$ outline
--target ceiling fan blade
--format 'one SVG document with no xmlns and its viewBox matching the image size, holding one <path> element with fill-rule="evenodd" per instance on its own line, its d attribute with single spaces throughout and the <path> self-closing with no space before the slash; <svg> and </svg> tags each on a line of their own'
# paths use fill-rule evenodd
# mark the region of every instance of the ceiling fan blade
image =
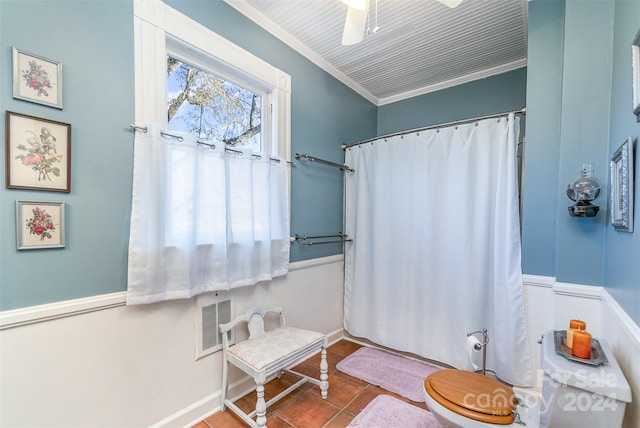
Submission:
<svg viewBox="0 0 640 428">
<path fill-rule="evenodd" d="M 342 39 L 342 45 L 351 45 L 359 43 L 363 40 L 366 27 L 367 15 L 366 7 L 364 10 L 360 10 L 353 7 L 348 7 Z"/>
<path fill-rule="evenodd" d="M 350 7 L 360 10 L 366 10 L 367 2 L 367 0 L 342 0 L 343 3 Z"/>
<path fill-rule="evenodd" d="M 463 0 L 436 0 L 439 2 L 450 8 L 454 8 L 458 6 Z"/>
</svg>

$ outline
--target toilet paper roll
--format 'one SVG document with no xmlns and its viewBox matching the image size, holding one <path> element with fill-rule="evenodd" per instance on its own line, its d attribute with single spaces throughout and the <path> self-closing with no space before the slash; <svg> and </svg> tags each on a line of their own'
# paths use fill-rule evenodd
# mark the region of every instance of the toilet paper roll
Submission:
<svg viewBox="0 0 640 428">
<path fill-rule="evenodd" d="M 469 358 L 474 370 L 478 370 L 478 369 L 482 363 L 482 345 L 480 341 L 476 337 L 472 335 L 473 336 L 468 336 L 467 343 L 467 351 Z"/>
</svg>

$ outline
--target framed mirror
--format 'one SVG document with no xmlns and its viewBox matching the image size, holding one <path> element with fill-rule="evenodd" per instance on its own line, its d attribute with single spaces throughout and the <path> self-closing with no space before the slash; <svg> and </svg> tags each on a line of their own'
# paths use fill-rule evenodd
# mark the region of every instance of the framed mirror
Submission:
<svg viewBox="0 0 640 428">
<path fill-rule="evenodd" d="M 633 232 L 633 209 L 634 203 L 633 199 L 634 191 L 634 141 L 632 137 L 628 137 L 626 141 L 616 150 L 611 159 L 610 164 L 610 178 L 611 188 L 610 192 L 611 204 L 611 223 L 616 231 L 629 232 Z"/>
<path fill-rule="evenodd" d="M 633 93 L 633 111 L 636 116 L 637 122 L 640 122 L 640 29 L 634 39 L 632 43 L 632 75 L 633 83 L 632 87 Z"/>
</svg>

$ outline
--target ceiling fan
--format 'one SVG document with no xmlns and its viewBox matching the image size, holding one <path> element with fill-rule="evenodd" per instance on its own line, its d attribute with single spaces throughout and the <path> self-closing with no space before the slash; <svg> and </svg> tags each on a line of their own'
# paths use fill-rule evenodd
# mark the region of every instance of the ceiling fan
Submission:
<svg viewBox="0 0 640 428">
<path fill-rule="evenodd" d="M 356 44 L 362 41 L 366 32 L 368 33 L 367 26 L 369 11 L 369 0 L 342 0 L 348 7 L 342 39 L 342 45 L 351 45 Z M 463 0 L 436 0 L 450 8 L 456 8 Z M 376 23 L 372 32 L 378 32 L 377 19 L 377 0 L 375 0 L 376 4 L 375 19 Z"/>
</svg>

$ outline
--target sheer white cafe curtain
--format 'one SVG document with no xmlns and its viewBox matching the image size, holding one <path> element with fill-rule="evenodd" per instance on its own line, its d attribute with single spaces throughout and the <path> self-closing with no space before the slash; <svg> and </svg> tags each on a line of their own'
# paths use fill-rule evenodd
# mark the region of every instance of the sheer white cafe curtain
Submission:
<svg viewBox="0 0 640 428">
<path fill-rule="evenodd" d="M 357 171 L 346 176 L 346 233 L 355 240 L 345 248 L 345 328 L 351 334 L 397 350 L 407 351 L 463 369 L 473 370 L 467 350 L 467 333 L 487 328 L 490 340 L 487 349 L 487 368 L 495 370 L 500 378 L 514 385 L 533 385 L 533 375 L 526 333 L 521 262 L 516 154 L 519 118 L 511 116 L 382 139 L 347 149 L 345 162 Z"/>
<path fill-rule="evenodd" d="M 170 134 L 182 136 L 182 143 L 173 138 L 163 138 L 158 125 L 149 125 L 147 134 L 137 130 L 135 138 L 133 184 L 128 264 L 128 281 L 127 304 L 142 304 L 173 299 L 187 298 L 207 291 L 226 290 L 252 284 L 288 273 L 289 256 L 289 218 L 287 169 L 285 160 L 275 161 L 263 153 L 258 160 L 249 150 L 241 154 L 226 153 L 223 144 L 216 144 L 215 148 L 198 144 L 195 136 L 174 132 Z"/>
</svg>

